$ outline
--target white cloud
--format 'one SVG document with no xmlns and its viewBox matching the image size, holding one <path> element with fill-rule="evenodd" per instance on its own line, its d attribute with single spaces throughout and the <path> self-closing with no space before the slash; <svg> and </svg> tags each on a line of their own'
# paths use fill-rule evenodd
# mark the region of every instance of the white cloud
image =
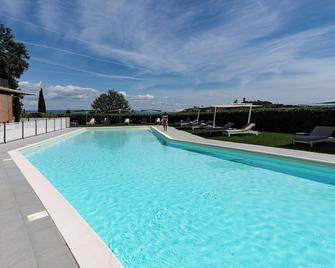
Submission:
<svg viewBox="0 0 335 268">
<path fill-rule="evenodd" d="M 40 82 L 36 83 L 32 83 L 27 81 L 23 81 L 19 83 L 19 87 L 24 90 L 36 93 L 36 96 L 25 96 L 24 101 L 25 109 L 30 110 L 37 110 L 37 105 L 38 93 L 41 87 L 43 88 L 44 98 L 45 96 L 46 105 L 48 110 L 63 109 L 89 109 L 91 104 L 94 99 L 100 92 L 96 89 L 83 87 L 72 85 L 47 85 Z"/>
<path fill-rule="evenodd" d="M 123 95 L 125 97 L 127 97 L 127 93 L 124 91 L 119 91 L 119 93 Z"/>
<path fill-rule="evenodd" d="M 140 95 L 132 95 L 128 97 L 131 100 L 150 100 L 154 99 L 154 96 L 149 94 L 143 94 L 145 95 L 138 94 Z"/>
<path fill-rule="evenodd" d="M 30 110 L 37 110 L 38 91 L 43 87 L 43 91 L 47 107 L 47 109 L 51 110 L 64 109 L 90 109 L 92 101 L 99 95 L 103 92 L 93 88 L 90 88 L 73 85 L 51 85 L 45 84 L 41 82 L 37 82 L 21 81 L 18 86 L 23 90 L 35 93 L 35 96 L 25 96 L 24 101 L 25 109 Z M 158 101 L 154 103 L 155 96 L 150 94 L 130 94 L 125 91 L 119 91 L 130 103 L 134 109 L 143 109 L 148 107 L 152 107 L 153 105 L 157 105 Z"/>
</svg>

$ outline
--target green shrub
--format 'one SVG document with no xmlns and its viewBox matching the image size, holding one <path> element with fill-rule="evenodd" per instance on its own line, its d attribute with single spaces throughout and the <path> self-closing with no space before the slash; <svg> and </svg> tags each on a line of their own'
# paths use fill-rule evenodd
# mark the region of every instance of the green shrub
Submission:
<svg viewBox="0 0 335 268">
<path fill-rule="evenodd" d="M 318 108 L 310 107 L 291 107 L 289 108 L 256 108 L 252 111 L 251 122 L 256 123 L 256 129 L 262 131 L 290 133 L 301 132 L 310 132 L 316 125 L 335 126 L 335 108 L 326 108 L 322 107 Z M 248 109 L 227 109 L 223 112 L 221 111 L 217 113 L 216 120 L 216 125 L 223 125 L 228 122 L 234 122 L 236 127 L 240 127 L 246 124 L 248 116 Z M 125 118 L 129 118 L 133 124 L 141 124 L 143 115 L 125 114 L 120 115 L 116 114 L 111 115 L 105 114 L 87 114 L 88 122 L 91 118 L 95 118 L 97 124 L 103 124 L 105 118 L 110 118 L 110 124 L 119 124 L 119 122 L 123 123 Z M 182 120 L 189 118 L 193 120 L 197 118 L 197 112 L 192 113 L 169 113 L 169 124 L 178 124 Z M 86 114 L 64 114 L 58 116 L 70 116 L 71 121 L 77 121 L 81 126 L 86 124 Z M 200 112 L 200 120 L 213 120 L 213 112 Z M 162 115 L 151 115 L 151 121 L 154 122 L 154 119 Z"/>
</svg>

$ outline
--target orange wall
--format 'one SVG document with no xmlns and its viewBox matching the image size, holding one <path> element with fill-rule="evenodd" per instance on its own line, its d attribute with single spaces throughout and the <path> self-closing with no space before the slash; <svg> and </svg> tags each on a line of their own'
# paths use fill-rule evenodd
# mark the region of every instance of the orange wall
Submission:
<svg viewBox="0 0 335 268">
<path fill-rule="evenodd" d="M 0 122 L 11 122 L 13 121 L 12 102 L 12 96 L 10 95 L 5 95 L 0 93 Z"/>
</svg>

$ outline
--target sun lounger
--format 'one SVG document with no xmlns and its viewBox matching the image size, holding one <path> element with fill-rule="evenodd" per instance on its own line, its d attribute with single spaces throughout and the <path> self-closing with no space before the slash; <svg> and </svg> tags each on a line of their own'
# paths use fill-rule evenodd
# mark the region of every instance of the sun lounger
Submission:
<svg viewBox="0 0 335 268">
<path fill-rule="evenodd" d="M 182 127 L 189 124 L 191 120 L 192 119 L 187 118 L 184 122 L 184 120 L 180 120 L 180 126 Z"/>
<path fill-rule="evenodd" d="M 213 133 L 218 133 L 223 134 L 224 131 L 229 129 L 235 124 L 231 122 L 229 122 L 224 125 L 225 126 L 219 127 L 209 127 L 207 130 L 210 135 L 215 134 Z"/>
<path fill-rule="evenodd" d="M 95 125 L 95 118 L 91 118 L 89 122 L 87 122 L 87 125 Z"/>
<path fill-rule="evenodd" d="M 198 123 L 197 122 L 197 120 L 190 121 L 192 120 L 188 119 L 185 121 L 181 120 L 180 122 L 180 126 L 182 127 L 186 127 L 190 125 Z"/>
<path fill-rule="evenodd" d="M 309 144 L 311 148 L 316 143 L 325 142 L 329 141 L 333 138 L 332 135 L 335 131 L 335 127 L 325 126 L 316 126 L 312 131 L 311 133 L 297 133 L 293 141 L 293 144 L 300 143 L 302 143 Z"/>
<path fill-rule="evenodd" d="M 249 123 L 245 125 L 242 128 L 238 129 L 230 129 L 223 131 L 223 134 L 228 136 L 229 138 L 232 135 L 236 135 L 251 134 L 258 135 L 258 131 L 254 131 L 252 130 L 256 125 L 253 123 Z"/>
<path fill-rule="evenodd" d="M 192 130 L 197 129 L 201 129 L 209 127 L 212 123 L 212 122 L 213 121 L 209 120 L 205 122 L 201 122 L 200 120 L 199 124 L 192 125 Z"/>
</svg>

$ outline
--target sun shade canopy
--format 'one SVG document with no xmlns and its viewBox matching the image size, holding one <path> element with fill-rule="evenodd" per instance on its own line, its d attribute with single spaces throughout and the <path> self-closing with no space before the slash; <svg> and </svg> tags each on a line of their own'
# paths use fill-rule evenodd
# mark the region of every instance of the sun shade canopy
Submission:
<svg viewBox="0 0 335 268">
<path fill-rule="evenodd" d="M 201 109 L 205 109 L 214 108 L 213 125 L 213 127 L 215 127 L 215 123 L 217 110 L 219 108 L 224 108 L 222 109 L 231 108 L 249 108 L 249 111 L 247 123 L 249 124 L 251 119 L 251 114 L 253 106 L 254 107 L 262 107 L 262 105 L 255 105 L 251 103 L 236 103 L 232 104 L 223 104 L 219 105 L 203 106 L 198 107 L 199 111 Z"/>
</svg>

